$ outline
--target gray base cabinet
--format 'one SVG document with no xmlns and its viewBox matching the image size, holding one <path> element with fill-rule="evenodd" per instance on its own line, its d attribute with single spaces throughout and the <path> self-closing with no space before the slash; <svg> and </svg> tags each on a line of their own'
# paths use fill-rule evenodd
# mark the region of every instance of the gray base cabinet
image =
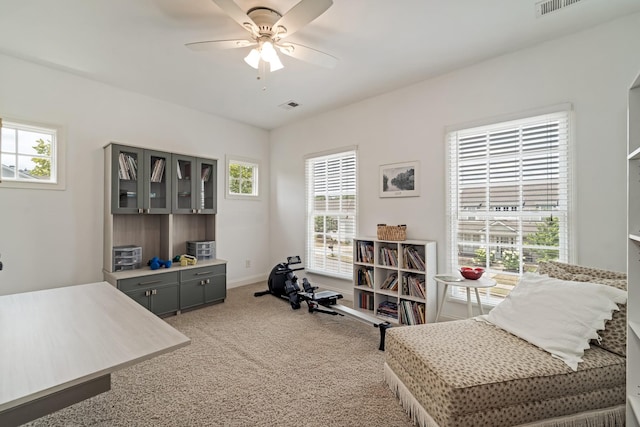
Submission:
<svg viewBox="0 0 640 427">
<path fill-rule="evenodd" d="M 222 302 L 226 297 L 226 265 L 218 265 L 214 266 L 186 270 L 180 272 L 180 309 L 182 310 L 214 302 Z"/>
<path fill-rule="evenodd" d="M 222 260 L 215 260 L 204 264 L 182 267 L 178 266 L 167 269 L 153 270 L 136 270 L 113 272 L 104 272 L 104 280 L 110 283 L 153 313 L 160 316 L 178 313 L 182 310 L 190 309 L 207 304 L 217 302 L 223 302 L 226 297 L 226 262 Z"/>
</svg>

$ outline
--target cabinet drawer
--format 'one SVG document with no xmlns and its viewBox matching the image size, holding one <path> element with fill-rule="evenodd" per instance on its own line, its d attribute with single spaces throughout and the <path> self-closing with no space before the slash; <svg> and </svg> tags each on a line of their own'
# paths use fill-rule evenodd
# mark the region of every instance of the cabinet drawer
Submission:
<svg viewBox="0 0 640 427">
<path fill-rule="evenodd" d="M 158 274 L 141 276 L 132 278 L 118 280 L 118 288 L 124 292 L 139 289 L 170 284 L 178 284 L 178 272 L 171 272 L 169 273 L 162 273 Z"/>
<path fill-rule="evenodd" d="M 226 273 L 226 264 L 218 264 L 204 267 L 196 268 L 185 270 L 180 272 L 180 281 L 182 282 L 190 280 L 205 278 L 217 275 Z"/>
</svg>

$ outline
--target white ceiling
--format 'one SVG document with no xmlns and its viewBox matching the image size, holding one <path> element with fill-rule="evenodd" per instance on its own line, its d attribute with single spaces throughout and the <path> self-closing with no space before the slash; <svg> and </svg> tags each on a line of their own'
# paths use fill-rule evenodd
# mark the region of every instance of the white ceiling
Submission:
<svg viewBox="0 0 640 427">
<path fill-rule="evenodd" d="M 0 0 L 0 52 L 63 70 L 118 87 L 267 129 L 272 129 L 296 120 L 411 84 L 451 70 L 591 27 L 628 14 L 640 12 L 640 0 L 584 0 L 541 18 L 536 18 L 534 0 L 338 0 L 321 16 L 287 39 L 331 54 L 340 59 L 336 69 L 325 69 L 281 55 L 285 68 L 268 75 L 266 91 L 256 79 L 257 72 L 242 60 L 250 48 L 201 52 L 194 52 L 184 47 L 185 43 L 204 40 L 244 38 L 248 33 L 209 0 Z M 267 6 L 284 14 L 299 0 L 235 0 L 243 10 L 258 6 Z M 277 106 L 292 100 L 300 104 L 298 108 L 286 110 Z"/>
</svg>

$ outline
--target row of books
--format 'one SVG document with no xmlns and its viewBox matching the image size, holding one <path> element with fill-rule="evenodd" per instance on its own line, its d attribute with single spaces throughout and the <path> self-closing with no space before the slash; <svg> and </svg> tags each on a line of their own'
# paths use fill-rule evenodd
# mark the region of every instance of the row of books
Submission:
<svg viewBox="0 0 640 427">
<path fill-rule="evenodd" d="M 384 301 L 379 304 L 376 314 L 379 316 L 388 317 L 397 321 L 398 317 L 398 307 L 397 303 L 390 301 Z"/>
<path fill-rule="evenodd" d="M 364 292 L 362 292 L 359 296 L 359 307 L 363 309 L 369 310 L 373 310 L 374 308 L 374 298 L 373 294 Z"/>
<path fill-rule="evenodd" d="M 420 277 L 413 275 L 404 275 L 403 278 L 403 284 L 402 286 L 403 294 L 421 298 L 423 299 L 426 298 L 425 293 L 425 284 L 424 277 Z"/>
<path fill-rule="evenodd" d="M 398 266 L 398 253 L 397 249 L 395 249 L 384 247 L 380 247 L 380 257 L 379 264 L 387 266 Z"/>
<path fill-rule="evenodd" d="M 422 304 L 405 300 L 401 300 L 401 322 L 405 324 L 410 325 L 425 324 L 425 308 L 424 304 Z"/>
<path fill-rule="evenodd" d="M 373 271 L 372 269 L 364 268 L 359 268 L 357 271 L 357 285 L 360 286 L 367 286 L 371 288 L 373 288 Z"/>
<path fill-rule="evenodd" d="M 119 179 L 126 180 L 137 180 L 137 163 L 136 158 L 126 153 L 119 153 Z"/>
<path fill-rule="evenodd" d="M 408 246 L 403 249 L 404 264 L 404 268 L 412 269 L 416 270 L 425 271 L 425 264 L 424 260 L 414 247 Z"/>
<path fill-rule="evenodd" d="M 151 178 L 151 182 L 162 182 L 163 180 L 165 165 L 166 162 L 164 158 L 159 158 L 155 160 L 152 171 Z"/>
<path fill-rule="evenodd" d="M 397 291 L 398 289 L 398 278 L 397 273 L 393 273 L 388 275 L 384 282 L 381 284 L 380 289 L 386 290 Z"/>
<path fill-rule="evenodd" d="M 357 262 L 374 263 L 374 247 L 372 243 L 368 242 L 361 241 L 358 242 L 357 255 Z"/>
</svg>

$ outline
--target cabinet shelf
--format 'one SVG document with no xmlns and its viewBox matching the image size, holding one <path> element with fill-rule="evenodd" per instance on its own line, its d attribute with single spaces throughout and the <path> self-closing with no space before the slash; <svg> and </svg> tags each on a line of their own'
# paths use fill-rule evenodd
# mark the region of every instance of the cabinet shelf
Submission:
<svg viewBox="0 0 640 427">
<path fill-rule="evenodd" d="M 354 240 L 354 261 L 353 274 L 354 308 L 395 324 L 412 324 L 430 322 L 435 319 L 436 305 L 436 285 L 434 279 L 436 272 L 436 242 L 419 240 L 389 241 L 366 237 Z M 372 287 L 362 285 L 363 268 L 372 274 Z M 397 317 L 386 315 L 390 313 L 397 313 Z M 394 289 L 387 289 L 390 283 Z M 424 293 L 424 297 L 417 296 Z"/>
</svg>

